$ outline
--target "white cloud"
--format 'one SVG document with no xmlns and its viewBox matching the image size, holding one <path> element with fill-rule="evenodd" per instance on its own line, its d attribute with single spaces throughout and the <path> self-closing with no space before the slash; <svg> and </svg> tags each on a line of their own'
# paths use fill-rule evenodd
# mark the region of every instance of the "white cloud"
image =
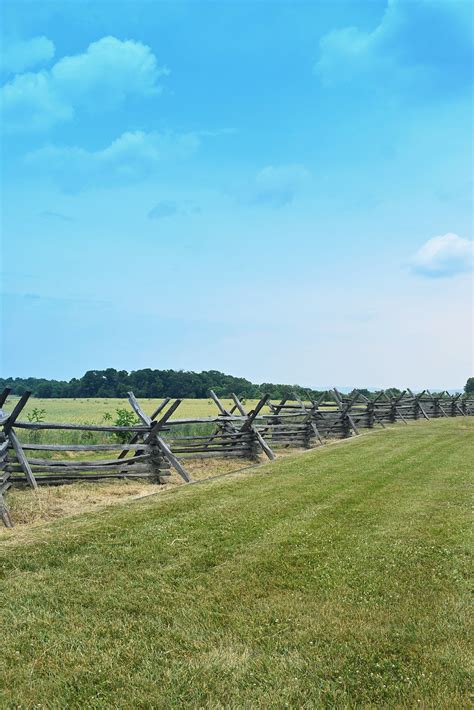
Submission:
<svg viewBox="0 0 474 710">
<path fill-rule="evenodd" d="M 51 178 L 67 191 L 75 191 L 91 186 L 100 185 L 129 184 L 157 174 L 161 164 L 167 161 L 187 158 L 196 151 L 200 143 L 199 137 L 192 133 L 179 135 L 137 131 L 124 133 L 103 150 L 90 151 L 74 146 L 48 146 L 27 154 L 25 160 L 30 169 Z"/>
<path fill-rule="evenodd" d="M 413 257 L 411 262 L 412 268 L 415 272 L 423 276 L 432 278 L 449 277 L 472 271 L 474 259 L 474 242 L 452 233 L 447 234 L 429 239 L 418 251 Z"/>
<path fill-rule="evenodd" d="M 8 39 L 4 41 L 0 60 L 2 72 L 13 73 L 21 72 L 39 65 L 47 63 L 54 57 L 55 51 L 55 47 L 53 42 L 44 36 L 39 36 L 26 40 L 12 40 Z"/>
<path fill-rule="evenodd" d="M 52 67 L 51 72 L 52 82 L 57 90 L 71 101 L 86 104 L 99 100 L 107 105 L 114 106 L 124 101 L 128 95 L 156 95 L 161 90 L 157 83 L 158 78 L 169 73 L 165 68 L 159 68 L 155 57 L 148 46 L 136 41 L 122 41 L 110 36 L 90 44 L 86 52 L 82 54 L 63 58 Z"/>
<path fill-rule="evenodd" d="M 85 53 L 63 57 L 48 70 L 35 73 L 18 74 L 2 87 L 2 101 L 5 125 L 11 130 L 44 130 L 58 123 L 71 120 L 78 109 L 97 111 L 116 107 L 132 96 L 153 96 L 160 92 L 159 78 L 168 74 L 168 69 L 158 67 L 156 59 L 149 47 L 139 42 L 119 40 L 113 37 L 106 37 L 90 44 Z"/>
<path fill-rule="evenodd" d="M 27 130 L 40 130 L 45 129 L 56 123 L 70 120 L 74 115 L 74 107 L 62 98 L 57 92 L 52 89 L 50 78 L 47 72 L 19 74 L 14 80 L 3 87 L 1 94 L 3 121 L 5 128 L 13 132 Z"/>
<path fill-rule="evenodd" d="M 435 2 L 424 0 L 388 0 L 386 8 L 379 24 L 372 30 L 366 31 L 353 26 L 331 31 L 320 39 L 320 55 L 314 70 L 326 86 L 352 82 L 358 78 L 366 82 L 371 79 L 405 88 L 423 87 L 439 92 L 441 85 L 452 90 L 470 85 L 472 61 L 472 15 L 469 3 L 455 2 L 451 0 L 439 0 Z"/>
<path fill-rule="evenodd" d="M 255 179 L 255 187 L 250 201 L 256 204 L 261 204 L 276 208 L 280 208 L 292 202 L 297 194 L 310 177 L 310 173 L 303 165 L 293 164 L 294 165 L 268 166 L 262 169 L 257 175 Z"/>
</svg>

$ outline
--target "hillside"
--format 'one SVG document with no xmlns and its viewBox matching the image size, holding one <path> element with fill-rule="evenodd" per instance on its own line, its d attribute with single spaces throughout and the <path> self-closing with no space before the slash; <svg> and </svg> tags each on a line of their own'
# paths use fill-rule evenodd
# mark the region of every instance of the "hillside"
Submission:
<svg viewBox="0 0 474 710">
<path fill-rule="evenodd" d="M 1 587 L 3 682 L 0 706 L 46 705 L 53 700 L 60 707 L 349 707 L 467 707 L 469 686 L 468 667 L 468 480 L 474 457 L 474 419 L 464 417 L 397 426 L 281 460 L 246 473 L 203 484 L 183 487 L 140 501 L 18 532 L 4 533 L 0 547 L 4 573 Z"/>
</svg>

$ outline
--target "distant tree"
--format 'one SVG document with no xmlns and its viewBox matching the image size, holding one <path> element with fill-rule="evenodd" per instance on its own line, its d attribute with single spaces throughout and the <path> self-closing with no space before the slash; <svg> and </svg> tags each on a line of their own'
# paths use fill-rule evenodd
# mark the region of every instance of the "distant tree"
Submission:
<svg viewBox="0 0 474 710">
<path fill-rule="evenodd" d="M 70 398 L 93 397 L 113 397 L 124 398 L 131 389 L 137 397 L 158 398 L 167 396 L 185 398 L 207 398 L 211 388 L 220 397 L 228 397 L 233 393 L 248 399 L 257 399 L 268 393 L 272 399 L 294 398 L 295 392 L 302 400 L 317 399 L 321 393 L 315 390 L 297 385 L 277 384 L 271 383 L 255 384 L 242 377 L 236 377 L 214 370 L 204 371 L 199 373 L 188 371 L 142 369 L 130 372 L 108 368 L 104 370 L 90 370 L 79 378 L 72 378 L 69 382 L 39 378 L 0 378 L 0 390 L 9 387 L 14 395 L 20 395 L 27 391 L 31 391 L 33 396 L 45 398 L 58 397 Z"/>
<path fill-rule="evenodd" d="M 40 398 L 49 398 L 53 396 L 53 384 L 49 382 L 44 382 L 39 384 L 36 390 L 35 394 Z"/>
<path fill-rule="evenodd" d="M 464 388 L 464 392 L 467 394 L 473 394 L 474 392 L 474 377 L 469 377 Z"/>
</svg>

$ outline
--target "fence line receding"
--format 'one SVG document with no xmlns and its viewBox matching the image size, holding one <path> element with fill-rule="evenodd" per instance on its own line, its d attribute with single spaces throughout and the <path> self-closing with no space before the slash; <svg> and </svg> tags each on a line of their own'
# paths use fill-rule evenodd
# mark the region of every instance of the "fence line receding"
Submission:
<svg viewBox="0 0 474 710">
<path fill-rule="evenodd" d="M 7 528 L 13 524 L 3 496 L 11 486 L 57 485 L 82 481 L 92 482 L 113 479 L 144 479 L 159 484 L 174 471 L 187 483 L 192 479 L 185 465 L 189 459 L 217 457 L 256 460 L 262 455 L 273 461 L 277 448 L 310 448 L 321 445 L 328 439 L 358 435 L 361 430 L 398 422 L 408 423 L 413 420 L 474 415 L 474 396 L 451 395 L 446 392 L 434 395 L 426 390 L 417 394 L 408 389 L 394 397 L 382 391 L 371 400 L 357 390 L 346 396 L 335 389 L 323 393 L 315 400 L 302 401 L 297 395 L 274 403 L 265 394 L 250 411 L 236 393 L 231 395 L 232 405 L 228 410 L 212 389 L 209 394 L 216 407 L 215 416 L 183 419 L 172 418 L 181 403 L 181 399 L 165 398 L 150 416 L 145 413 L 132 392 L 128 394 L 129 403 L 137 419 L 137 423 L 125 426 L 22 421 L 19 417 L 30 396 L 29 391 L 22 395 L 9 414 L 2 409 L 11 391 L 6 388 L 0 395 L 0 515 Z M 58 432 L 68 432 L 81 438 L 81 443 L 57 443 Z M 100 443 L 87 443 L 87 437 L 100 439 Z"/>
</svg>

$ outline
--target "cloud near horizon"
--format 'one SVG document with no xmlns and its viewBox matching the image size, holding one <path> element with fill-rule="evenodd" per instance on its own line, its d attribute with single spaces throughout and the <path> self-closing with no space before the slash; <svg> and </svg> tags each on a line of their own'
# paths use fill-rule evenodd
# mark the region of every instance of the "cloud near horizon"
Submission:
<svg viewBox="0 0 474 710">
<path fill-rule="evenodd" d="M 412 270 L 419 275 L 430 278 L 452 277 L 472 271 L 474 262 L 474 242 L 451 233 L 430 238 L 412 258 L 411 263 Z"/>
<path fill-rule="evenodd" d="M 155 96 L 162 90 L 157 80 L 170 72 L 165 67 L 158 67 L 156 58 L 148 46 L 140 42 L 130 40 L 124 41 L 108 36 L 90 44 L 84 53 L 63 57 L 48 70 L 17 74 L 2 87 L 1 96 L 4 115 L 4 125 L 11 131 L 47 130 L 57 124 L 72 120 L 78 110 L 93 111 L 112 109 L 124 103 L 130 96 Z"/>
</svg>

